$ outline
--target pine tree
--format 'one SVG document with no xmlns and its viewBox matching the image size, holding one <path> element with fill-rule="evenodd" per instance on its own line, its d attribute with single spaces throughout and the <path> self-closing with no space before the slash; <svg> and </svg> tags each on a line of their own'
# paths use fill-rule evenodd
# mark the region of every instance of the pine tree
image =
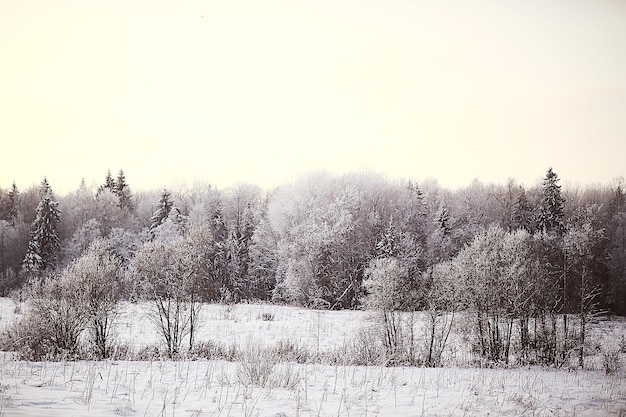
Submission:
<svg viewBox="0 0 626 417">
<path fill-rule="evenodd" d="M 27 253 L 23 262 L 23 270 L 28 273 L 35 274 L 50 268 L 55 264 L 56 258 L 56 254 L 59 248 L 59 238 L 58 231 L 60 220 L 60 212 L 58 208 L 58 202 L 55 201 L 53 193 L 46 179 L 42 183 L 42 189 L 47 189 L 46 193 L 42 198 L 36 209 L 36 216 L 31 227 L 30 238 Z"/>
<path fill-rule="evenodd" d="M 126 182 L 125 174 L 121 169 L 118 174 L 117 180 L 114 184 L 114 193 L 118 196 L 119 200 L 119 207 L 122 209 L 127 209 L 132 212 L 133 208 L 131 198 L 131 193 L 130 188 Z"/>
<path fill-rule="evenodd" d="M 150 230 L 152 232 L 165 221 L 168 217 L 173 206 L 170 194 L 165 188 L 162 193 L 156 210 L 150 220 L 151 221 Z"/>
</svg>

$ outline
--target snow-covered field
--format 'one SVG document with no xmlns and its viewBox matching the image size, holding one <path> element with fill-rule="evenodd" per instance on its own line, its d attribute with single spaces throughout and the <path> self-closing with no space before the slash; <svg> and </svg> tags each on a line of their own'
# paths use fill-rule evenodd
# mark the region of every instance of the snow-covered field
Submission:
<svg viewBox="0 0 626 417">
<path fill-rule="evenodd" d="M 251 356 L 249 362 L 234 363 L 223 361 L 155 361 L 51 362 L 33 363 L 16 361 L 7 352 L 0 360 L 0 415 L 5 416 L 279 416 L 546 416 L 626 416 L 626 375 L 623 368 L 617 375 L 607 376 L 601 366 L 600 354 L 587 358 L 592 370 L 562 370 L 534 368 L 502 369 L 478 369 L 453 366 L 439 369 L 400 367 L 319 365 L 287 363 L 274 363 L 268 358 Z M 260 305 L 238 305 L 230 307 L 210 305 L 203 310 L 204 323 L 198 339 L 242 347 L 288 342 L 316 353 L 337 349 L 353 340 L 357 333 L 372 324 L 367 313 L 348 311 L 337 312 L 313 311 L 296 308 Z M 118 329 L 118 340 L 136 349 L 158 343 L 158 338 L 142 306 L 126 305 Z M 597 326 L 593 337 L 603 344 L 618 341 L 626 328 L 626 323 L 615 321 Z M 16 318 L 11 300 L 0 299 L 0 326 L 6 325 Z M 260 372 L 262 383 L 258 382 L 254 372 Z"/>
</svg>

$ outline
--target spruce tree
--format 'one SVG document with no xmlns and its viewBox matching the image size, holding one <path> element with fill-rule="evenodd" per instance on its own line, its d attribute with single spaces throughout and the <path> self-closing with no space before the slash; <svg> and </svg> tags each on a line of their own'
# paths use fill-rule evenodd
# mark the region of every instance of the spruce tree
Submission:
<svg viewBox="0 0 626 417">
<path fill-rule="evenodd" d="M 533 213 L 532 208 L 528 200 L 526 192 L 523 186 L 519 186 L 519 191 L 513 207 L 512 226 L 513 230 L 522 229 L 532 233 Z"/>
<path fill-rule="evenodd" d="M 106 175 L 104 184 L 99 187 L 97 191 L 96 196 L 97 196 L 102 192 L 105 190 L 109 190 L 115 194 L 117 194 L 117 187 L 116 183 L 111 174 L 111 170 L 108 170 Z"/>
<path fill-rule="evenodd" d="M 156 210 L 150 219 L 151 222 L 150 229 L 152 232 L 165 221 L 168 217 L 173 206 L 170 194 L 165 188 L 162 193 Z"/>
<path fill-rule="evenodd" d="M 383 258 L 392 257 L 396 257 L 398 254 L 398 245 L 399 233 L 394 225 L 393 218 L 391 218 L 386 229 L 381 238 L 376 245 L 376 249 L 377 257 Z"/>
<path fill-rule="evenodd" d="M 58 232 L 60 220 L 60 212 L 58 208 L 58 203 L 54 198 L 53 192 L 46 180 L 42 184 L 42 189 L 47 189 L 46 193 L 42 198 L 36 209 L 36 217 L 31 226 L 30 239 L 27 252 L 23 262 L 23 270 L 27 273 L 36 275 L 40 272 L 53 267 L 56 261 L 56 255 L 59 248 L 59 237 Z"/>
<path fill-rule="evenodd" d="M 450 232 L 450 220 L 448 208 L 444 202 L 441 203 L 435 215 L 434 223 L 435 225 L 435 233 L 438 233 L 443 236 L 447 236 Z"/>
<path fill-rule="evenodd" d="M 561 237 L 565 231 L 564 214 L 564 199 L 561 193 L 561 188 L 558 184 L 559 179 L 557 174 L 550 167 L 543 181 L 542 186 L 542 193 L 543 197 L 539 209 L 539 229 L 545 233 L 554 232 Z"/>
<path fill-rule="evenodd" d="M 118 174 L 117 180 L 114 184 L 114 193 L 118 196 L 119 200 L 119 207 L 122 209 L 127 209 L 132 212 L 133 208 L 131 198 L 131 193 L 130 188 L 126 182 L 125 174 L 121 169 Z"/>
<path fill-rule="evenodd" d="M 20 194 L 16 185 L 13 181 L 12 187 L 8 194 L 10 207 L 9 208 L 9 214 L 11 222 L 14 225 L 19 213 L 20 198 Z"/>
</svg>

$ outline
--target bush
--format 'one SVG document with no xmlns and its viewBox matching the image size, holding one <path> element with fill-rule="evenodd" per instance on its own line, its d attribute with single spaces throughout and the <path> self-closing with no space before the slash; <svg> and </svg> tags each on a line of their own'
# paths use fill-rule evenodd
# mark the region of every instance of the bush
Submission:
<svg viewBox="0 0 626 417">
<path fill-rule="evenodd" d="M 33 361 L 75 359 L 80 357 L 80 335 L 87 325 L 87 319 L 85 315 L 72 299 L 68 298 L 63 283 L 55 280 L 49 280 L 37 288 L 32 290 L 34 294 L 30 302 L 28 314 L 5 330 L 0 338 L 0 342 L 3 350 L 16 352 L 20 359 Z"/>
<path fill-rule="evenodd" d="M 261 387 L 265 387 L 269 385 L 273 369 L 277 362 L 276 358 L 272 354 L 257 343 L 249 343 L 247 347 L 242 353 L 240 360 L 241 361 L 237 367 L 237 377 L 242 384 L 247 385 L 257 385 Z"/>
<path fill-rule="evenodd" d="M 218 342 L 208 341 L 198 341 L 188 353 L 189 358 L 193 360 L 197 359 L 220 360 L 234 361 L 238 353 L 235 345 L 227 346 Z"/>
<path fill-rule="evenodd" d="M 611 350 L 603 354 L 603 364 L 606 375 L 616 375 L 621 368 L 621 363 L 619 355 L 619 351 L 615 350 Z"/>
<path fill-rule="evenodd" d="M 385 347 L 381 342 L 378 336 L 366 331 L 360 331 L 352 341 L 346 344 L 332 354 L 330 358 L 330 362 L 335 365 L 380 366 L 386 366 L 389 362 L 389 358 Z"/>
<path fill-rule="evenodd" d="M 112 330 L 117 311 L 120 293 L 119 276 L 119 265 L 110 252 L 105 242 L 97 239 L 82 256 L 74 261 L 58 276 L 50 276 L 43 280 L 34 283 L 24 291 L 16 294 L 15 301 L 18 306 L 26 299 L 29 307 L 25 316 L 4 332 L 1 343 L 8 349 L 17 352 L 19 357 L 30 360 L 42 360 L 73 359 L 81 357 L 92 357 L 99 359 L 109 357 L 112 351 Z M 81 334 L 88 329 L 89 350 L 81 353 Z"/>
<path fill-rule="evenodd" d="M 274 321 L 275 317 L 273 313 L 268 312 L 264 312 L 258 317 L 263 321 Z"/>
<path fill-rule="evenodd" d="M 158 345 L 149 345 L 141 348 L 135 357 L 136 360 L 143 361 L 149 361 L 160 360 L 168 356 L 160 349 Z"/>
</svg>

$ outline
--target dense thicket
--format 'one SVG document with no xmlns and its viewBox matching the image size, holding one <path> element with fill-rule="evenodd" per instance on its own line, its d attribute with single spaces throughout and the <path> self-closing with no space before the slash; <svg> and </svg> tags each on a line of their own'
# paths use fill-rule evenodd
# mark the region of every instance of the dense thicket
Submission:
<svg viewBox="0 0 626 417">
<path fill-rule="evenodd" d="M 461 284 L 461 307 L 474 311 L 478 326 L 484 330 L 476 345 L 495 358 L 507 349 L 506 330 L 501 338 L 502 323 L 522 326 L 527 336 L 532 319 L 541 319 L 546 332 L 552 331 L 551 314 L 579 314 L 600 310 L 626 315 L 626 203 L 622 182 L 607 186 L 561 189 L 558 176 L 551 168 L 538 185 L 526 188 L 512 180 L 502 186 L 475 181 L 465 188 L 449 191 L 431 180 L 420 183 L 392 181 L 368 172 L 344 175 L 314 174 L 267 192 L 247 184 L 223 191 L 207 185 L 175 190 L 133 193 L 122 170 L 115 180 L 108 172 L 103 185 L 92 191 L 82 183 L 75 192 L 56 197 L 48 185 L 21 190 L 14 184 L 0 191 L 0 293 L 5 294 L 29 281 L 56 275 L 82 255 L 94 241 L 104 242 L 114 255 L 124 281 L 122 297 L 139 298 L 149 277 L 131 272 L 136 253 L 143 255 L 155 247 L 172 248 L 184 239 L 186 245 L 199 245 L 194 251 L 196 294 L 204 300 L 230 299 L 268 300 L 326 309 L 358 308 L 376 292 L 388 287 L 375 268 L 394 266 L 394 276 L 401 280 L 389 286 L 399 294 L 392 305 L 405 310 L 424 310 L 437 303 L 432 289 L 441 282 Z M 190 238 L 200 230 L 206 231 L 206 238 Z M 492 289 L 507 289 L 493 297 Z M 408 293 L 411 299 L 396 299 Z"/>
</svg>

